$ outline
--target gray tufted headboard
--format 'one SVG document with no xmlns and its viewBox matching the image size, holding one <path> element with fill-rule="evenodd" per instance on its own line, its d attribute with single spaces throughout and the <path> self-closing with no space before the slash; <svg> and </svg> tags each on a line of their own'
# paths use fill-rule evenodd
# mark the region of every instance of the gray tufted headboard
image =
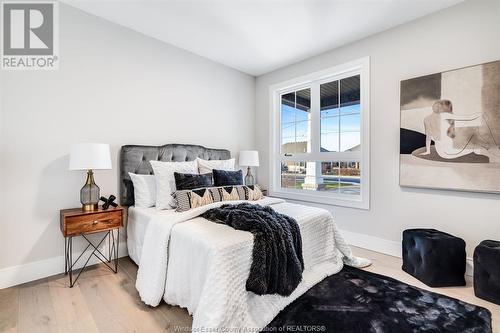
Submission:
<svg viewBox="0 0 500 333">
<path fill-rule="evenodd" d="M 180 162 L 185 161 L 190 161 L 194 160 L 198 157 L 208 160 L 215 160 L 230 159 L 230 151 L 222 149 L 212 149 L 203 147 L 198 145 L 176 144 L 167 144 L 162 146 L 154 146 L 126 145 L 121 147 L 120 156 L 120 202 L 122 206 L 130 206 L 134 204 L 134 195 L 132 182 L 128 173 L 145 174 L 153 174 L 153 170 L 149 161 L 151 160 Z"/>
</svg>

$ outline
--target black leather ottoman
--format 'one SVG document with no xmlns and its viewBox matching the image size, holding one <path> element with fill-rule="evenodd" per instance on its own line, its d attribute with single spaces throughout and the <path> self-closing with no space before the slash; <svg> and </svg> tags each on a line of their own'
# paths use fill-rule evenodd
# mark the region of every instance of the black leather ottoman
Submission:
<svg viewBox="0 0 500 333">
<path fill-rule="evenodd" d="M 474 291 L 476 296 L 491 302 L 498 304 L 500 304 L 500 242 L 491 240 L 484 240 L 475 248 L 474 255 Z"/>
<path fill-rule="evenodd" d="M 463 286 L 466 284 L 464 276 L 466 267 L 466 263 L 465 240 L 434 229 L 409 229 L 403 231 L 403 240 L 402 244 L 403 264 L 402 269 L 427 285 L 432 287 Z"/>
</svg>

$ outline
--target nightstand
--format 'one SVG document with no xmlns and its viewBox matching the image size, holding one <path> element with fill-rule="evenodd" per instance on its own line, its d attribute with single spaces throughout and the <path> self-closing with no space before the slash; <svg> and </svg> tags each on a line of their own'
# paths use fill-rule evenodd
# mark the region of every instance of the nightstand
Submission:
<svg viewBox="0 0 500 333">
<path fill-rule="evenodd" d="M 118 258 L 119 228 L 123 226 L 123 219 L 124 211 L 123 207 L 110 208 L 105 211 L 100 207 L 95 211 L 84 211 L 80 208 L 66 209 L 60 211 L 60 229 L 65 239 L 65 274 L 69 274 L 70 287 L 73 287 L 82 272 L 83 272 L 92 256 L 96 257 L 112 271 L 117 274 L 118 266 Z M 82 237 L 88 244 L 87 246 L 74 262 L 73 259 L 73 237 Z M 73 281 L 73 267 L 79 261 L 89 248 L 93 248 L 93 250 L 86 260 L 75 279 Z M 96 245 L 90 241 L 87 235 L 95 233 L 104 233 L 104 235 Z M 106 257 L 99 248 L 107 239 L 108 243 L 108 252 Z M 114 268 L 110 263 L 114 259 Z"/>
</svg>

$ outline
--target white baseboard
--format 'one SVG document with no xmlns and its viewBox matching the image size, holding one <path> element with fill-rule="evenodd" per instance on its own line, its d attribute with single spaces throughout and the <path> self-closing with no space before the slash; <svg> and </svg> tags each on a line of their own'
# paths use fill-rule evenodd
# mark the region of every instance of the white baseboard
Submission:
<svg viewBox="0 0 500 333">
<path fill-rule="evenodd" d="M 0 270 L 0 289 L 6 288 L 28 282 L 43 278 L 62 273 L 64 273 L 64 255 L 43 260 L 15 266 L 5 268 Z M 119 245 L 119 251 L 118 256 L 123 257 L 128 255 L 126 241 L 121 241 Z M 85 261 L 81 260 L 90 254 L 92 250 L 87 250 L 83 257 L 75 265 L 75 269 L 81 268 Z M 92 257 L 88 264 L 89 266 L 100 262 L 97 258 Z M 107 252 L 107 245 L 103 245 L 100 249 L 105 255 Z M 81 252 L 72 254 L 74 261 L 79 256 Z"/>
<path fill-rule="evenodd" d="M 402 257 L 402 249 L 401 242 L 397 242 L 373 236 L 358 233 L 345 230 L 341 230 L 342 235 L 348 244 L 365 249 L 400 258 Z M 473 276 L 473 258 L 466 258 L 466 276 Z"/>
<path fill-rule="evenodd" d="M 400 258 L 402 257 L 401 250 L 401 242 L 397 242 L 368 235 L 344 230 L 340 230 L 343 236 L 347 243 L 353 246 L 359 247 L 388 255 L 394 256 Z"/>
<path fill-rule="evenodd" d="M 466 275 L 472 277 L 473 275 L 473 258 L 468 257 L 467 259 L 466 257 Z"/>
</svg>

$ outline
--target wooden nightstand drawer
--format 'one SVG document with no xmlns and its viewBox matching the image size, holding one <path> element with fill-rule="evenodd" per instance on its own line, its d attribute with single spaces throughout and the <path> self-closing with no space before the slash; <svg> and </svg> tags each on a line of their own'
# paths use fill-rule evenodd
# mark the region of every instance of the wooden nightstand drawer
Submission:
<svg viewBox="0 0 500 333">
<path fill-rule="evenodd" d="M 88 233 L 97 232 L 105 230 L 112 228 L 120 227 L 122 223 L 122 216 L 121 211 L 114 211 L 116 212 L 104 213 L 99 213 L 86 215 L 67 217 L 66 220 L 66 235 L 76 235 L 84 233 Z"/>
<path fill-rule="evenodd" d="M 61 211 L 61 231 L 65 237 L 105 231 L 123 226 L 123 209 L 120 207 L 114 209 L 104 210 L 100 210 L 96 212 L 83 212 L 80 210 L 67 210 Z"/>
</svg>

